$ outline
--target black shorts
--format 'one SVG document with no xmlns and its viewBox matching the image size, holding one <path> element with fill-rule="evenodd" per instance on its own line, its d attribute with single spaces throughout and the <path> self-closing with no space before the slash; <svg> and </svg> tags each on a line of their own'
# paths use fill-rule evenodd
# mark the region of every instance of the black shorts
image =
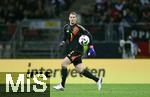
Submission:
<svg viewBox="0 0 150 97">
<path fill-rule="evenodd" d="M 73 65 L 75 66 L 79 64 L 82 63 L 82 59 L 80 58 L 82 58 L 82 54 L 80 52 L 72 51 L 66 56 L 70 59 L 71 63 L 75 64 Z"/>
</svg>

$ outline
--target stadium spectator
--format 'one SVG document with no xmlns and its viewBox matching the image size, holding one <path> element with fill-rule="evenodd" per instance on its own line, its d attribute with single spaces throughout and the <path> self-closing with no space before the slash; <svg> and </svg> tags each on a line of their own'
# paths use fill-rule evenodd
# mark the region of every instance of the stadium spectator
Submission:
<svg viewBox="0 0 150 97">
<path fill-rule="evenodd" d="M 145 4 L 149 4 L 149 0 L 140 0 L 140 2 L 144 7 Z"/>
<path fill-rule="evenodd" d="M 145 4 L 145 5 L 142 10 L 141 15 L 142 13 L 141 18 L 140 22 L 141 21 L 142 22 L 147 22 L 145 23 L 150 22 L 150 10 L 149 12 L 150 8 L 150 5 L 149 4 Z"/>
<path fill-rule="evenodd" d="M 96 12 L 101 12 L 103 14 L 106 9 L 107 5 L 107 0 L 96 0 L 95 9 Z"/>
</svg>

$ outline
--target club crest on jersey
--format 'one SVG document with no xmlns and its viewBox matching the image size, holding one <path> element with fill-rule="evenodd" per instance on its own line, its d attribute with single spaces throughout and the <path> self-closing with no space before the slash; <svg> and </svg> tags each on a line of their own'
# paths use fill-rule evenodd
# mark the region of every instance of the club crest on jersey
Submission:
<svg viewBox="0 0 150 97">
<path fill-rule="evenodd" d="M 68 33 L 69 33 L 69 30 L 65 31 Z"/>
</svg>

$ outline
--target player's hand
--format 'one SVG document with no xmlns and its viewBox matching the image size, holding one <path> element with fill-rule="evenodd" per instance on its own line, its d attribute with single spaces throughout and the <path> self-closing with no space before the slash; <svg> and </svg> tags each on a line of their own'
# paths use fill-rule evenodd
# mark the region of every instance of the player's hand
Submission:
<svg viewBox="0 0 150 97">
<path fill-rule="evenodd" d="M 65 45 L 65 41 L 61 41 L 59 45 L 61 47 L 63 47 Z"/>
<path fill-rule="evenodd" d="M 93 57 L 96 56 L 96 53 L 93 46 L 90 46 L 89 48 L 88 55 L 89 57 Z"/>
</svg>

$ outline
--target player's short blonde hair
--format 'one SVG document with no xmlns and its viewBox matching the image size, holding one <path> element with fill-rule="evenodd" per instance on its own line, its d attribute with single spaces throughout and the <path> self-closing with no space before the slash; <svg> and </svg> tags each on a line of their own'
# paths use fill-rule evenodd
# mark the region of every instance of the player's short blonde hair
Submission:
<svg viewBox="0 0 150 97">
<path fill-rule="evenodd" d="M 77 16 L 77 13 L 74 11 L 72 11 L 68 13 L 70 14 L 68 15 L 72 14 Z"/>
</svg>

